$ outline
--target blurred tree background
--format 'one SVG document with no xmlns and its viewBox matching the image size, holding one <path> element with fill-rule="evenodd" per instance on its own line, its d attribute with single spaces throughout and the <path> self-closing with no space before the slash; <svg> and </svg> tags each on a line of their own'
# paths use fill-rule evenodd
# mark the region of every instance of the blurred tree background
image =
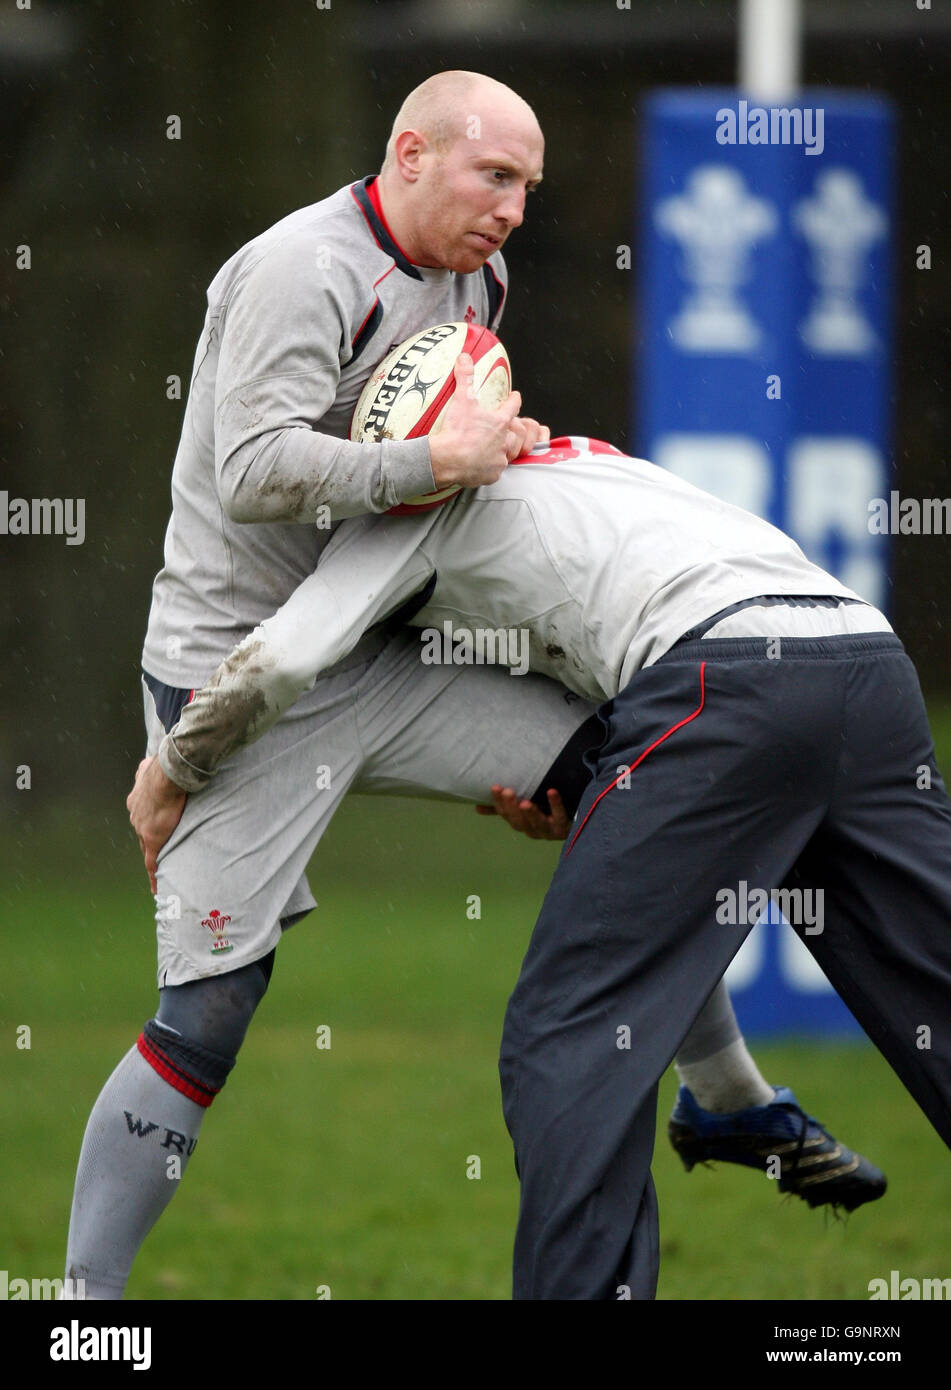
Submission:
<svg viewBox="0 0 951 1390">
<path fill-rule="evenodd" d="M 476 68 L 511 84 L 535 106 L 548 140 L 544 185 L 506 251 L 513 285 L 503 330 L 528 411 L 564 432 L 590 433 L 628 443 L 633 275 L 616 268 L 616 247 L 637 241 L 636 140 L 641 96 L 654 85 L 731 84 L 735 79 L 735 5 L 727 0 L 582 0 L 574 3 L 426 0 L 273 0 L 257 6 L 226 0 L 138 0 L 134 3 L 37 0 L 21 11 L 9 0 L 0 23 L 5 132 L 0 191 L 5 232 L 0 284 L 6 323 L 0 367 L 0 486 L 12 496 L 86 498 L 86 543 L 68 547 L 63 536 L 0 537 L 0 627 L 4 656 L 0 688 L 0 805 L 14 816 L 7 852 L 17 853 L 31 825 L 55 802 L 121 810 L 142 745 L 138 668 L 153 575 L 160 566 L 171 470 L 185 401 L 167 397 L 167 377 L 178 375 L 185 395 L 208 282 L 234 249 L 288 212 L 378 168 L 390 123 L 403 96 L 429 73 L 448 67 Z M 895 463 L 902 491 L 919 497 L 950 494 L 947 460 L 948 192 L 936 169 L 948 131 L 951 20 L 911 3 L 806 3 L 805 84 L 882 91 L 895 99 L 900 116 Z M 941 537 L 895 543 L 893 615 L 931 694 L 951 695 L 951 659 L 947 642 L 951 549 Z M 915 270 L 915 247 L 932 244 L 934 269 Z M 16 791 L 16 767 L 31 768 L 32 790 Z M 181 140 L 166 139 L 168 116 L 181 117 Z M 17 246 L 31 247 L 31 269 L 17 269 Z"/>
</svg>

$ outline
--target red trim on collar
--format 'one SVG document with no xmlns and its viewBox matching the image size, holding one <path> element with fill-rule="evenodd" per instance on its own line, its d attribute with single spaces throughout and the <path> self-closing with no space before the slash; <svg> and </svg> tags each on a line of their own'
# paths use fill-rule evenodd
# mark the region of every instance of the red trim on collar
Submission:
<svg viewBox="0 0 951 1390">
<path fill-rule="evenodd" d="M 365 189 L 368 198 L 385 231 L 402 256 L 411 264 L 418 265 L 406 252 L 395 237 L 384 215 L 378 191 L 378 176 L 374 176 L 371 181 L 366 184 Z"/>
</svg>

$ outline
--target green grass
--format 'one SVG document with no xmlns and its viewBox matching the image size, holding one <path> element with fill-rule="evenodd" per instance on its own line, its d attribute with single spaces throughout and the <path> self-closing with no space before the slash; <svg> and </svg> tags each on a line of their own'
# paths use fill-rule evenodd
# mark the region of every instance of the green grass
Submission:
<svg viewBox="0 0 951 1390">
<path fill-rule="evenodd" d="M 132 1299 L 310 1299 L 325 1284 L 335 1299 L 507 1299 L 518 1191 L 499 1099 L 496 1058 L 503 1011 L 555 859 L 557 846 L 527 844 L 467 809 L 361 799 L 345 804 L 310 870 L 320 907 L 282 942 L 273 981 L 233 1075 L 207 1116 L 198 1149 L 175 1199 L 143 1247 L 128 1290 Z M 76 1158 L 89 1109 L 104 1080 L 155 1008 L 152 906 L 134 845 L 118 813 L 51 825 L 19 821 L 0 890 L 6 957 L 0 984 L 0 1263 L 12 1276 L 51 1277 L 61 1272 Z M 672 1072 L 663 1080 L 654 1171 L 661 1209 L 662 1299 L 866 1299 L 869 1280 L 897 1268 L 905 1276 L 945 1276 L 951 1239 L 951 1175 L 944 1147 L 877 1052 L 866 1044 L 753 1046 L 766 1077 L 792 1086 L 812 1112 L 887 1171 L 891 1187 L 883 1200 L 839 1223 L 779 1194 L 764 1176 L 726 1166 L 684 1174 L 662 1134 L 677 1083 Z M 941 709 L 933 721 L 944 765 L 951 742 L 951 716 Z M 481 919 L 467 918 L 466 898 L 481 894 Z M 16 1027 L 32 1028 L 30 1050 L 16 1048 Z M 320 1024 L 333 1030 L 330 1050 L 315 1047 Z M 481 1177 L 466 1177 L 472 1155 L 480 1160 Z"/>
</svg>

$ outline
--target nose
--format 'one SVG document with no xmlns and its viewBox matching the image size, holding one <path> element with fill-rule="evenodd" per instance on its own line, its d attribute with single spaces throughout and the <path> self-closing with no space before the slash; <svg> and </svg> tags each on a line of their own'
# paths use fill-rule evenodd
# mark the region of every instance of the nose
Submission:
<svg viewBox="0 0 951 1390">
<path fill-rule="evenodd" d="M 495 207 L 495 216 L 506 223 L 508 227 L 513 228 L 520 226 L 523 220 L 526 197 L 525 189 L 509 189 Z"/>
</svg>

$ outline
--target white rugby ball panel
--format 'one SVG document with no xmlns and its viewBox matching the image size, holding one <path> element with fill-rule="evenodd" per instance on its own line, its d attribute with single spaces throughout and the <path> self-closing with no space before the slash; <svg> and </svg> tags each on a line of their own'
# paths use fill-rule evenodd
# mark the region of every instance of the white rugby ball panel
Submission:
<svg viewBox="0 0 951 1390">
<path fill-rule="evenodd" d="M 473 361 L 473 387 L 483 406 L 494 410 L 511 392 L 511 370 L 507 353 L 498 338 L 486 327 L 458 322 L 435 325 L 414 335 L 393 349 L 370 375 L 355 408 L 349 436 L 360 443 L 417 438 L 437 431 L 455 390 L 454 365 L 461 351 L 469 354 Z M 409 514 L 439 506 L 462 489 L 455 485 L 408 500 L 389 510 L 394 514 Z"/>
</svg>

